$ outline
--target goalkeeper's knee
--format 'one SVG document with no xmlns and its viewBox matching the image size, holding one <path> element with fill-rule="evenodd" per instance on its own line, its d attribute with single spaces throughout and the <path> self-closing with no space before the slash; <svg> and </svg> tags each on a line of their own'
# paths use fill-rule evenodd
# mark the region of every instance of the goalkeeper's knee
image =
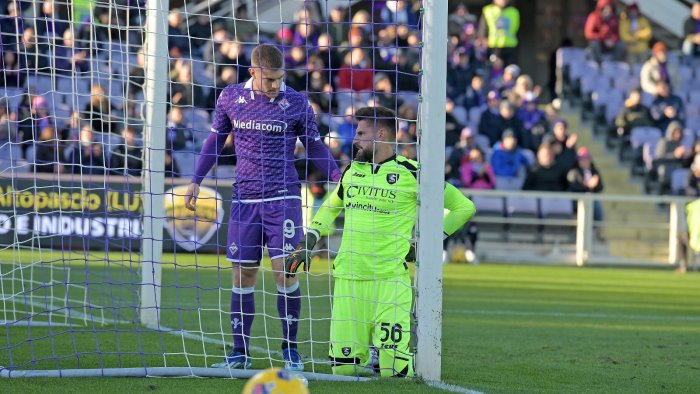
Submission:
<svg viewBox="0 0 700 394">
<path fill-rule="evenodd" d="M 401 377 L 412 377 L 415 375 L 414 368 L 414 359 L 413 354 L 409 353 L 408 351 L 404 352 L 394 349 L 379 349 L 379 362 L 380 374 L 384 377 L 388 376 Z"/>
</svg>

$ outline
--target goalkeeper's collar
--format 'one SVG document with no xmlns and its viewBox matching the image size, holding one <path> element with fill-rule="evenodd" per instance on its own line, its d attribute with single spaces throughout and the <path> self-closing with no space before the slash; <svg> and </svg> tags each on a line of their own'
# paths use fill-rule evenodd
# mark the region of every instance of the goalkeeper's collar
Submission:
<svg viewBox="0 0 700 394">
<path fill-rule="evenodd" d="M 253 79 L 251 76 L 246 82 L 244 86 L 245 89 L 250 90 L 250 96 L 251 100 L 255 100 L 255 94 L 253 90 L 252 83 L 253 83 Z M 279 92 L 282 93 L 286 91 L 286 83 L 284 82 L 283 81 L 280 87 Z M 270 101 L 271 103 L 275 101 L 277 97 L 273 98 L 271 98 Z"/>
</svg>

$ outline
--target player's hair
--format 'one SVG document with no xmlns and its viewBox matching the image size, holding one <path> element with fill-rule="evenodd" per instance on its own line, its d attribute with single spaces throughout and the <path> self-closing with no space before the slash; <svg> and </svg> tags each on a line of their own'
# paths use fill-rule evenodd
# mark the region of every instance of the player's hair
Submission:
<svg viewBox="0 0 700 394">
<path fill-rule="evenodd" d="M 265 69 L 282 69 L 284 66 L 284 61 L 282 53 L 276 46 L 263 44 L 255 47 L 252 52 L 251 59 L 251 65 L 254 67 L 261 67 Z"/>
<path fill-rule="evenodd" d="M 372 120 L 374 123 L 376 128 L 385 128 L 389 131 L 391 140 L 396 140 L 396 116 L 395 112 L 388 108 L 380 106 L 373 107 L 364 107 L 360 108 L 355 112 L 355 116 L 358 121 L 365 120 Z"/>
</svg>

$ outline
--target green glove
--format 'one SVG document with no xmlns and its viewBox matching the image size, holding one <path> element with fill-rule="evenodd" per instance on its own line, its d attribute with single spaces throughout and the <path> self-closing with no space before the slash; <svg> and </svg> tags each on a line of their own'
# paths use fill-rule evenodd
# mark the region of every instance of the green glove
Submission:
<svg viewBox="0 0 700 394">
<path fill-rule="evenodd" d="M 304 270 L 308 272 L 310 265 L 311 253 L 318 239 L 318 237 L 313 233 L 307 232 L 294 251 L 287 256 L 285 260 L 285 273 L 288 278 L 294 277 L 300 265 L 304 264 Z"/>
</svg>

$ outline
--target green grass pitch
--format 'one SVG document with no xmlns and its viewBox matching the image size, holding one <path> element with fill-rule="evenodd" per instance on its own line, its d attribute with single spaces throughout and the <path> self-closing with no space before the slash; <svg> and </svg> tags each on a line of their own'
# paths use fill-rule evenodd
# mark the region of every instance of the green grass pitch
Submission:
<svg viewBox="0 0 700 394">
<path fill-rule="evenodd" d="M 625 269 L 483 265 L 479 266 L 449 265 L 445 267 L 442 365 L 444 382 L 488 393 L 531 392 L 697 392 L 700 382 L 700 275 L 679 276 L 669 271 Z M 14 326 L 0 330 L 0 365 L 22 365 L 27 369 L 84 368 L 150 366 L 205 366 L 220 360 L 226 350 L 220 344 L 222 328 L 230 341 L 228 315 L 229 293 L 218 288 L 230 288 L 230 269 L 225 261 L 214 256 L 166 255 L 163 264 L 162 325 L 205 332 L 214 344 L 170 334 L 148 332 L 132 324 L 98 322 L 74 316 L 72 328 Z M 125 298 L 124 305 L 131 302 L 128 282 L 133 280 L 116 255 L 109 255 L 110 265 L 94 255 L 88 265 L 81 256 L 50 252 L 16 255 L 0 253 L 0 261 L 52 261 L 34 269 L 34 275 L 53 275 L 55 282 L 65 281 L 70 266 L 69 298 L 76 299 L 88 295 L 91 304 L 107 306 L 112 298 Z M 34 379 L 0 380 L 0 392 L 167 392 L 239 392 L 245 381 L 217 379 L 152 379 L 98 378 L 94 379 Z M 302 286 L 313 296 L 304 302 L 303 319 L 300 325 L 301 352 L 308 357 L 324 360 L 327 352 L 329 298 L 328 263 L 317 261 Z M 255 319 L 253 347 L 277 349 L 280 335 L 272 280 L 269 274 L 258 285 L 269 293 L 256 310 L 268 317 Z M 419 382 L 387 379 L 366 383 L 341 383 L 343 393 L 378 392 L 420 393 L 438 391 Z M 65 297 L 65 286 L 35 287 L 34 308 L 38 300 Z M 10 274 L 8 264 L 0 264 L 2 290 L 6 296 L 19 281 Z M 106 320 L 134 320 L 135 310 L 102 309 Z M 339 392 L 339 382 L 310 382 L 311 393 Z M 10 311 L 20 312 L 30 304 L 12 305 L 5 300 L 0 320 L 11 318 Z M 281 366 L 279 359 L 271 362 L 258 353 L 253 367 Z M 327 365 L 308 363 L 306 371 L 329 372 Z M 64 321 L 55 315 L 53 322 Z"/>
</svg>

